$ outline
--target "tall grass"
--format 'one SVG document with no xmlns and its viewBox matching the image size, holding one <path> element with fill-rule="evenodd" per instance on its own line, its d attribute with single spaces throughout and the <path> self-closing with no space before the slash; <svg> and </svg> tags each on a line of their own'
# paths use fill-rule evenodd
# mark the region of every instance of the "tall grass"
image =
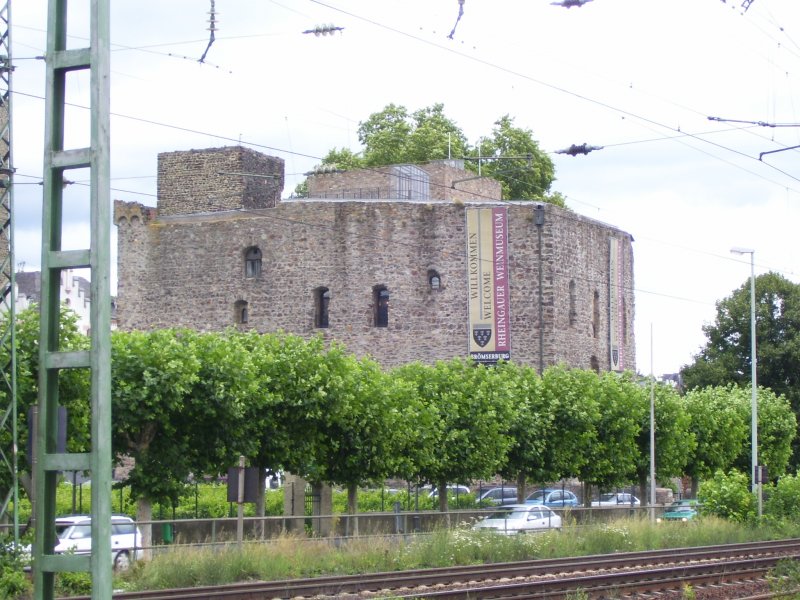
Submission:
<svg viewBox="0 0 800 600">
<path fill-rule="evenodd" d="M 800 525 L 790 523 L 777 526 L 748 526 L 708 517 L 693 522 L 652 524 L 646 519 L 622 519 L 608 523 L 585 526 L 567 523 L 562 530 L 510 537 L 473 531 L 466 527 L 449 530 L 438 530 L 429 535 L 415 537 L 407 541 L 375 537 L 356 539 L 338 547 L 325 541 L 311 541 L 287 535 L 268 543 L 247 543 L 240 549 L 236 547 L 194 549 L 176 548 L 157 555 L 151 560 L 141 561 L 121 577 L 120 585 L 132 590 L 207 585 L 249 580 L 271 580 L 334 574 L 349 574 L 543 558 L 549 558 L 678 547 L 687 547 L 800 536 Z"/>
</svg>

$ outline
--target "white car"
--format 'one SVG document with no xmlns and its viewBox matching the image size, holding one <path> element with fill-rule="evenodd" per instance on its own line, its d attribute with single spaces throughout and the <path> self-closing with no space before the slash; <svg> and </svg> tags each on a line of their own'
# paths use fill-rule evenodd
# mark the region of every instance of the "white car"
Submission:
<svg viewBox="0 0 800 600">
<path fill-rule="evenodd" d="M 596 501 L 592 501 L 591 506 L 595 507 L 608 506 L 640 506 L 640 502 L 638 498 L 628 493 L 605 493 L 600 495 L 600 499 Z"/>
<path fill-rule="evenodd" d="M 462 485 L 447 485 L 447 491 L 449 497 L 458 496 L 463 496 L 471 493 L 469 487 Z M 432 487 L 431 490 L 428 494 L 428 497 L 433 498 L 438 498 L 438 489 Z"/>
<path fill-rule="evenodd" d="M 491 531 L 502 534 L 511 535 L 521 534 L 550 529 L 560 529 L 562 524 L 561 517 L 546 506 L 531 504 L 514 504 L 496 510 L 474 525 L 473 529 L 477 531 Z"/>
<path fill-rule="evenodd" d="M 135 522 L 129 517 L 122 515 L 112 515 L 111 520 L 111 542 L 113 566 L 118 570 L 124 570 L 128 568 L 133 560 L 142 558 L 143 552 L 141 545 L 142 534 Z M 91 554 L 91 515 L 73 515 L 57 518 L 55 525 L 57 543 L 53 552 L 57 554 L 72 551 L 76 554 Z"/>
</svg>

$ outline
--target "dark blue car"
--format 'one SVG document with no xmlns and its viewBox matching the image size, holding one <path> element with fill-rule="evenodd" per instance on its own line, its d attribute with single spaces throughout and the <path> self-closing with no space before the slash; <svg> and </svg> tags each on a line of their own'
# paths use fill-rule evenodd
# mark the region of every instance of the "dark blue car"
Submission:
<svg viewBox="0 0 800 600">
<path fill-rule="evenodd" d="M 565 489 L 555 489 L 548 488 L 536 490 L 529 495 L 525 501 L 528 504 L 542 504 L 549 507 L 576 507 L 580 505 L 578 498 L 573 492 Z"/>
</svg>

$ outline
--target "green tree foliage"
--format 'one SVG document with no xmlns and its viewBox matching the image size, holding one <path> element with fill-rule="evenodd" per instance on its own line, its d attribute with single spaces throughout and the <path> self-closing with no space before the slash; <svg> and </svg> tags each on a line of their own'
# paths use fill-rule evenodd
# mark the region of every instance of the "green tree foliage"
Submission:
<svg viewBox="0 0 800 600">
<path fill-rule="evenodd" d="M 516 480 L 519 494 L 523 494 L 526 479 L 531 478 L 537 482 L 548 481 L 545 464 L 546 440 L 554 438 L 554 416 L 548 405 L 544 402 L 541 379 L 533 368 L 509 363 L 499 366 L 512 389 L 512 393 L 516 403 L 514 418 L 508 425 L 507 435 L 514 441 L 508 453 L 507 460 L 500 473 L 505 479 Z"/>
<path fill-rule="evenodd" d="M 498 179 L 502 185 L 502 198 L 508 200 L 537 200 L 565 207 L 565 198 L 559 193 L 549 191 L 555 177 L 554 165 L 549 156 L 540 149 L 530 130 L 516 127 L 512 117 L 504 115 L 495 122 L 490 135 L 482 136 L 476 146 L 470 146 L 464 133 L 458 125 L 444 113 L 444 104 L 438 103 L 412 112 L 402 105 L 390 104 L 380 111 L 372 114 L 359 124 L 358 136 L 364 152 L 356 153 L 344 148 L 331 150 L 322 160 L 322 164 L 344 169 L 385 166 L 395 164 L 417 164 L 454 157 L 467 159 L 467 168 L 477 173 L 479 154 L 481 175 Z M 305 195 L 308 188 L 301 184 L 296 189 L 297 195 Z"/>
<path fill-rule="evenodd" d="M 29 440 L 28 411 L 38 400 L 39 354 L 40 321 L 38 307 L 33 305 L 17 313 L 15 328 L 17 371 L 18 446 L 22 451 L 19 456 L 20 479 L 26 490 L 30 493 L 30 472 L 25 451 Z M 58 393 L 59 404 L 67 408 L 67 451 L 72 452 L 85 452 L 89 449 L 90 385 L 89 371 L 85 369 L 67 369 L 60 372 Z M 59 346 L 62 351 L 84 350 L 89 348 L 89 339 L 80 332 L 77 325 L 78 316 L 64 305 L 60 312 L 59 335 Z M 0 428 L 0 443 L 6 456 L 11 457 L 11 436 L 9 427 Z M 0 472 L 0 498 L 4 498 L 11 484 L 10 472 L 3 468 Z M 4 384 L 0 392 L 3 407 L 10 407 L 9 388 Z M 4 345 L 0 350 L 0 360 L 5 365 L 11 360 Z M 8 313 L 1 313 L 0 318 L 0 329 L 8 330 Z"/>
<path fill-rule="evenodd" d="M 792 453 L 792 446 L 797 430 L 797 419 L 787 399 L 782 396 L 778 396 L 771 390 L 759 387 L 757 397 L 758 463 L 768 467 L 769 476 L 774 479 L 783 476 L 786 472 Z M 749 388 L 730 387 L 731 401 L 737 405 L 744 421 L 750 425 L 752 416 L 752 396 Z M 752 457 L 750 444 L 744 444 L 734 465 L 744 473 L 751 473 Z"/>
<path fill-rule="evenodd" d="M 200 379 L 201 364 L 193 346 L 198 334 L 191 331 L 158 330 L 150 332 L 113 332 L 112 337 L 112 446 L 117 456 L 127 455 L 135 458 L 135 467 L 128 475 L 133 497 L 175 504 L 193 467 L 191 457 L 193 453 L 191 434 L 195 429 L 186 430 L 179 425 L 185 423 L 184 417 L 191 414 L 191 392 Z M 214 440 L 206 440 L 202 443 L 212 444 Z"/>
<path fill-rule="evenodd" d="M 13 537 L 5 534 L 0 534 L 0 598 L 29 598 L 32 591 L 32 583 L 23 571 L 24 566 L 29 563 L 29 557 L 25 557 L 20 547 L 15 547 L 13 543 Z"/>
<path fill-rule="evenodd" d="M 553 427 L 549 429 L 545 444 L 545 457 L 540 472 L 535 474 L 536 480 L 544 482 L 579 476 L 589 457 L 585 450 L 595 444 L 596 432 L 595 425 L 599 418 L 599 408 L 596 397 L 586 393 L 597 383 L 597 375 L 592 371 L 575 370 L 560 366 L 554 366 L 545 370 L 542 376 L 542 393 L 544 403 L 553 414 Z"/>
<path fill-rule="evenodd" d="M 702 513 L 716 516 L 738 522 L 745 522 L 754 519 L 756 515 L 756 496 L 749 491 L 749 478 L 746 474 L 733 470 L 726 472 L 719 470 L 714 473 L 713 477 L 701 484 L 698 493 L 698 499 Z"/>
<path fill-rule="evenodd" d="M 596 402 L 598 411 L 594 427 L 594 442 L 583 449 L 586 456 L 579 474 L 585 485 L 596 485 L 602 489 L 606 489 L 627 483 L 634 477 L 639 451 L 637 440 L 644 414 L 643 389 L 627 374 L 622 375 L 612 372 L 607 372 L 595 377 L 596 381 L 592 384 L 588 375 L 582 379 L 587 385 L 586 394 L 592 396 Z M 589 370 L 582 373 L 595 374 Z"/>
<path fill-rule="evenodd" d="M 254 353 L 259 381 L 257 385 L 263 395 L 250 409 L 250 432 L 258 441 L 256 452 L 250 459 L 258 465 L 274 472 L 283 469 L 316 482 L 325 481 L 325 467 L 315 459 L 319 454 L 318 448 L 325 443 L 324 421 L 336 398 L 330 398 L 342 385 L 344 359 L 341 350 L 335 349 L 334 354 L 328 357 L 324 342 L 321 338 L 304 339 L 293 335 L 263 335 L 253 332 L 247 334 L 247 347 Z"/>
<path fill-rule="evenodd" d="M 228 467 L 236 466 L 239 455 L 249 455 L 255 446 L 255 440 L 243 434 L 250 417 L 249 409 L 255 402 L 255 397 L 261 393 L 258 384 L 256 367 L 251 354 L 247 351 L 241 335 L 234 331 L 230 330 L 219 333 L 201 333 L 190 343 L 199 365 L 198 375 L 187 393 L 186 409 L 177 416 L 175 424 L 180 431 L 188 433 L 190 439 L 187 458 L 192 473 L 216 476 L 227 472 Z M 185 339 L 185 334 L 181 332 L 180 337 Z"/>
<path fill-rule="evenodd" d="M 670 386 L 658 384 L 653 387 L 655 415 L 655 450 L 656 481 L 664 481 L 682 475 L 689 459 L 695 450 L 697 444 L 694 433 L 691 428 L 691 415 L 683 409 L 683 403 L 677 392 Z M 636 466 L 636 475 L 640 491 L 640 499 L 649 498 L 646 488 L 650 472 L 650 385 L 648 384 L 640 400 L 646 407 L 639 412 L 642 419 L 637 440 L 638 454 Z"/>
<path fill-rule="evenodd" d="M 360 154 L 352 152 L 351 150 L 344 147 L 340 149 L 335 148 L 329 151 L 327 155 L 322 159 L 322 164 L 342 170 L 348 170 L 362 168 L 366 166 L 364 158 Z"/>
<path fill-rule="evenodd" d="M 445 159 L 452 155 L 458 157 L 463 155 L 467 148 L 466 138 L 460 128 L 450 119 L 445 116 L 443 104 L 437 104 L 409 113 L 406 107 L 389 103 L 382 111 L 373 114 L 359 125 L 358 132 L 359 140 L 365 148 L 363 154 L 365 166 L 374 167 L 405 163 L 422 163 L 434 160 Z"/>
<path fill-rule="evenodd" d="M 696 447 L 687 464 L 687 474 L 693 478 L 693 487 L 702 479 L 709 477 L 719 470 L 725 471 L 732 467 L 743 446 L 747 445 L 749 426 L 749 422 L 743 418 L 742 412 L 732 400 L 730 388 L 721 387 L 708 387 L 691 391 L 683 397 L 683 408 L 691 416 L 690 427 L 697 443 Z"/>
<path fill-rule="evenodd" d="M 780 478 L 775 486 L 770 489 L 766 496 L 767 498 L 764 505 L 764 514 L 774 519 L 792 521 L 796 522 L 800 517 L 800 477 L 793 475 L 789 475 Z"/>
<path fill-rule="evenodd" d="M 790 282 L 779 274 L 771 272 L 755 277 L 756 306 L 757 384 L 789 399 L 795 414 L 800 411 L 800 285 Z M 715 322 L 703 328 L 708 342 L 691 364 L 682 369 L 683 380 L 688 389 L 732 384 L 749 387 L 751 376 L 751 328 L 750 283 L 748 279 L 743 285 L 717 304 L 717 316 Z M 800 463 L 800 450 L 796 441 L 792 465 L 796 468 Z"/>
<path fill-rule="evenodd" d="M 513 418 L 514 404 L 510 386 L 506 385 L 501 371 L 464 360 L 454 359 L 448 362 L 439 361 L 433 367 L 416 363 L 400 367 L 394 371 L 395 376 L 413 383 L 421 400 L 436 412 L 438 420 L 432 431 L 439 436 L 433 447 L 433 461 L 419 469 L 417 474 L 420 481 L 434 484 L 441 490 L 448 483 L 462 483 L 491 477 L 502 468 L 512 442 L 507 432 L 508 424 Z M 447 510 L 447 494 L 440 494 L 440 510 Z"/>
<path fill-rule="evenodd" d="M 382 372 L 378 364 L 368 359 L 359 360 L 345 353 L 341 347 L 335 346 L 324 355 L 331 374 L 327 392 L 328 403 L 317 426 L 320 436 L 320 442 L 315 449 L 315 463 L 318 481 L 343 484 L 348 488 L 350 512 L 356 513 L 356 490 L 360 486 L 372 483 L 382 483 L 393 471 L 397 448 L 394 441 L 403 428 L 400 413 L 394 405 L 395 397 L 391 391 L 387 375 Z"/>
<path fill-rule="evenodd" d="M 481 138 L 477 146 L 471 150 L 473 156 L 492 157 L 482 165 L 482 175 L 497 179 L 502 182 L 503 200 L 539 200 L 553 203 L 563 207 L 563 198 L 559 195 L 548 196 L 550 187 L 555 179 L 555 167 L 549 156 L 540 149 L 538 144 L 533 138 L 532 131 L 514 126 L 514 119 L 508 115 L 504 115 L 495 122 L 491 136 Z"/>
</svg>

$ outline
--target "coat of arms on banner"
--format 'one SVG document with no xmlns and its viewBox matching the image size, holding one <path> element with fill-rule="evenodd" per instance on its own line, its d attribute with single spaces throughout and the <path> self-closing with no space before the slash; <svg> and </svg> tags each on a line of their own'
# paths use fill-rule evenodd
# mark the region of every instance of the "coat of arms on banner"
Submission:
<svg viewBox="0 0 800 600">
<path fill-rule="evenodd" d="M 491 324 L 476 324 L 473 328 L 473 339 L 480 347 L 484 347 L 488 344 L 491 339 L 492 333 Z"/>
</svg>

